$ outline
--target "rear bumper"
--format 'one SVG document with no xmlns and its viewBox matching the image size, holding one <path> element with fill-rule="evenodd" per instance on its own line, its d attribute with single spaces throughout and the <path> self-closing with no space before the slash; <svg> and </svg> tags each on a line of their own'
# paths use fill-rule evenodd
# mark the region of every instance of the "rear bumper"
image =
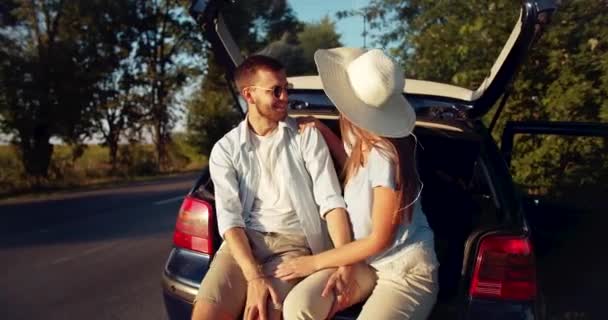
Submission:
<svg viewBox="0 0 608 320">
<path fill-rule="evenodd" d="M 192 305 L 196 296 L 198 290 L 198 286 L 194 286 L 181 280 L 181 281 L 165 273 L 162 276 L 161 286 L 162 284 L 163 294 L 168 296 L 174 299 L 182 301 L 187 304 Z"/>
<path fill-rule="evenodd" d="M 179 297 L 170 294 L 164 291 L 163 296 L 164 303 L 168 319 L 173 320 L 186 320 L 191 319 L 192 309 L 192 304 L 180 299 Z"/>
<path fill-rule="evenodd" d="M 208 255 L 182 249 L 174 248 L 170 253 L 161 278 L 161 283 L 163 294 L 163 298 L 167 314 L 170 320 L 175 320 L 190 319 L 194 300 L 198 291 L 201 281 L 208 269 L 211 257 Z"/>
<path fill-rule="evenodd" d="M 537 308 L 534 302 L 510 302 L 500 301 L 480 300 L 474 299 L 469 302 L 467 311 L 464 318 L 474 320 L 490 319 L 501 320 L 512 320 L 514 319 L 529 320 L 539 319 Z"/>
<path fill-rule="evenodd" d="M 175 248 L 171 252 L 161 279 L 164 303 L 169 319 L 174 320 L 190 319 L 194 300 L 198 291 L 201 281 L 209 267 L 211 256 L 187 250 Z M 449 318 L 472 319 L 502 319 L 506 320 L 517 319 L 525 320 L 542 319 L 538 316 L 537 307 L 534 302 L 512 302 L 480 300 L 474 299 L 466 302 L 466 311 L 460 316 L 454 315 L 455 309 L 450 312 Z M 334 318 L 343 320 L 356 319 L 360 311 L 361 303 L 337 314 Z M 447 318 L 438 313 L 432 315 L 429 319 L 440 319 Z M 443 305 L 438 305 L 435 309 L 440 309 Z"/>
</svg>

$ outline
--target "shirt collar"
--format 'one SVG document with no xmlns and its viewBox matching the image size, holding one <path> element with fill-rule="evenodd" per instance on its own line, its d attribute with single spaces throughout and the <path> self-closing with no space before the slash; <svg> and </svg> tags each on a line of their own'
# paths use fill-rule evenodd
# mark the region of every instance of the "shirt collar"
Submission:
<svg viewBox="0 0 608 320">
<path fill-rule="evenodd" d="M 250 150 L 252 145 L 251 140 L 251 132 L 248 126 L 248 115 L 239 125 L 240 129 L 240 143 L 241 147 L 246 147 Z M 286 128 L 293 132 L 298 132 L 298 127 L 297 123 L 295 119 L 290 117 L 286 117 L 285 120 L 278 122 L 278 130 L 282 130 Z"/>
</svg>

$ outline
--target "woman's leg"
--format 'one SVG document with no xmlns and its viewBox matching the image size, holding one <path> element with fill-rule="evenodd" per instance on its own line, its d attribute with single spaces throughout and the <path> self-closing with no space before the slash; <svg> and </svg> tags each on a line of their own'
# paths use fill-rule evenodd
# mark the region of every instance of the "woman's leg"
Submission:
<svg viewBox="0 0 608 320">
<path fill-rule="evenodd" d="M 288 294 L 283 303 L 283 318 L 287 320 L 298 319 L 322 319 L 326 318 L 334 301 L 334 295 L 329 295 L 326 297 L 322 297 L 321 294 L 328 279 L 335 270 L 333 268 L 318 271 L 299 282 Z"/>
<path fill-rule="evenodd" d="M 298 319 L 326 319 L 332 307 L 335 300 L 335 295 L 333 294 L 323 297 L 321 295 L 325 287 L 330 276 L 334 273 L 336 268 L 321 270 L 309 276 L 296 285 L 289 293 L 285 300 L 283 307 L 283 318 L 287 320 Z M 356 288 L 350 301 L 351 305 L 355 304 L 362 301 L 369 296 L 374 287 L 376 279 L 375 271 L 367 265 L 359 264 L 352 269 L 354 273 L 353 278 L 356 283 Z"/>
<path fill-rule="evenodd" d="M 380 271 L 378 274 L 378 280 L 375 288 L 363 307 L 358 319 L 426 319 L 429 315 L 436 301 L 438 290 L 436 270 L 429 274 L 407 274 L 404 278 L 393 274 Z"/>
</svg>

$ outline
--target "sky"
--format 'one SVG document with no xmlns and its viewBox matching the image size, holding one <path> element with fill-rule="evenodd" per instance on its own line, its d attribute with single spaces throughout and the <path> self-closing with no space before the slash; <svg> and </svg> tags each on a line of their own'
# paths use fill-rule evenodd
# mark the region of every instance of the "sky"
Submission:
<svg viewBox="0 0 608 320">
<path fill-rule="evenodd" d="M 361 16 L 342 19 L 338 20 L 335 15 L 337 11 L 356 9 L 360 9 L 368 4 L 370 0 L 287 0 L 291 6 L 299 20 L 305 22 L 309 22 L 318 21 L 326 14 L 335 22 L 337 31 L 341 36 L 341 41 L 345 46 L 356 47 L 363 47 L 364 40 L 362 36 L 363 30 L 363 19 Z M 367 45 L 369 45 L 370 40 L 368 36 Z"/>
</svg>

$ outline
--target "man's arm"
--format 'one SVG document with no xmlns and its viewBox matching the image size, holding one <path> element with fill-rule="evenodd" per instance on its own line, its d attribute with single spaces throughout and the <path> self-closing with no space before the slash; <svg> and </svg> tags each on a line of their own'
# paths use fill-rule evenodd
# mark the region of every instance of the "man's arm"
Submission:
<svg viewBox="0 0 608 320">
<path fill-rule="evenodd" d="M 303 155 L 306 167 L 312 179 L 313 185 L 313 194 L 316 202 L 320 209 L 321 216 L 326 219 L 330 236 L 335 247 L 338 247 L 352 240 L 350 229 L 350 225 L 345 208 L 345 204 L 341 194 L 341 189 L 331 157 L 326 143 L 321 135 L 319 130 L 313 127 L 303 131 Z"/>
<path fill-rule="evenodd" d="M 318 119 L 309 115 L 308 117 L 299 117 L 296 119 L 299 125 L 300 131 L 305 130 L 313 127 L 318 128 L 329 149 L 330 152 L 337 170 L 341 172 L 343 170 L 347 157 L 342 140 L 328 127 Z"/>
<path fill-rule="evenodd" d="M 219 231 L 226 242 L 233 257 L 241 269 L 247 282 L 247 298 L 245 314 L 249 317 L 249 313 L 259 314 L 263 319 L 266 315 L 266 302 L 269 295 L 275 304 L 279 303 L 278 296 L 268 280 L 263 273 L 261 268 L 253 255 L 251 247 L 244 229 L 243 209 L 240 201 L 237 174 L 230 157 L 229 144 L 220 142 L 215 145 L 210 155 L 209 164 L 211 177 L 214 183 L 215 198 L 218 226 Z"/>
<path fill-rule="evenodd" d="M 315 199 L 331 199 L 337 194 L 342 200 L 341 207 L 336 207 L 328 211 L 325 215 L 329 232 L 333 245 L 337 248 L 352 242 L 351 226 L 345 208 L 345 204 L 341 195 L 341 191 L 333 164 L 328 154 L 325 142 L 329 144 L 335 160 L 339 163 L 340 167 L 344 165 L 346 157 L 342 143 L 338 137 L 333 134 L 330 129 L 323 125 L 319 127 L 320 133 L 313 128 L 307 128 L 306 131 L 312 131 L 307 142 L 311 143 L 312 148 L 306 153 L 305 160 L 309 173 L 313 178 Z M 336 300 L 330 312 L 330 318 L 337 311 L 345 308 L 351 301 L 349 293 L 353 293 L 352 268 L 349 264 L 339 267 L 329 279 L 323 292 L 325 297 L 329 291 L 337 293 Z M 317 204 L 323 209 L 339 203 L 329 203 L 323 205 L 317 200 Z M 330 186 L 326 191 L 323 186 Z"/>
<path fill-rule="evenodd" d="M 253 255 L 247 236 L 243 228 L 230 228 L 224 235 L 224 239 L 229 247 L 233 257 L 243 272 L 245 278 L 248 282 L 255 279 L 265 277 L 258 263 Z"/>
<path fill-rule="evenodd" d="M 245 275 L 248 281 L 254 278 L 262 276 L 251 250 L 247 236 L 244 230 L 245 226 L 242 213 L 243 209 L 240 201 L 237 174 L 230 158 L 229 144 L 220 142 L 213 147 L 209 161 L 210 171 L 211 177 L 214 183 L 215 198 L 218 226 L 219 231 L 229 247 L 232 254 Z"/>
<path fill-rule="evenodd" d="M 269 298 L 275 306 L 283 304 L 276 291 L 272 286 L 271 282 L 264 274 L 261 267 L 256 260 L 252 253 L 246 233 L 243 228 L 232 228 L 227 231 L 224 236 L 226 242 L 227 242 L 233 257 L 241 269 L 247 282 L 247 286 L 246 301 L 244 313 L 244 318 L 249 319 L 253 318 L 268 319 L 268 313 L 272 311 L 267 309 L 267 302 Z M 278 311 L 274 310 L 275 314 Z"/>
</svg>

